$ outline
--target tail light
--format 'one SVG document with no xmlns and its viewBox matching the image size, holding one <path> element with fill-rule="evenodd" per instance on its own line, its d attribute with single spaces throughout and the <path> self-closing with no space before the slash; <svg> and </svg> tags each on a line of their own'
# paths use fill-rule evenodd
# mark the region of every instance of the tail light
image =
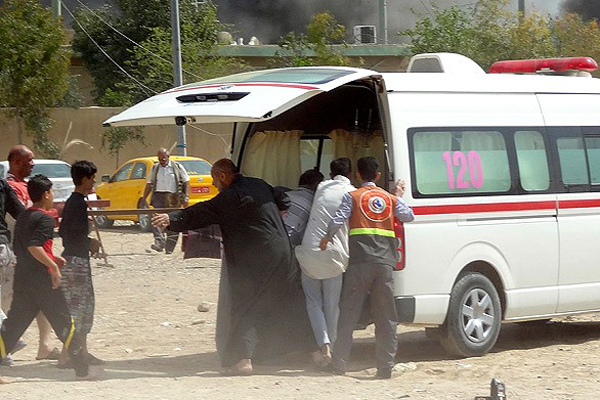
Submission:
<svg viewBox="0 0 600 400">
<path fill-rule="evenodd" d="M 398 262 L 396 263 L 395 270 L 400 271 L 404 269 L 406 264 L 406 255 L 405 236 L 403 223 L 396 218 L 394 218 L 394 228 L 395 236 L 399 241 L 397 249 L 398 255 Z"/>
</svg>

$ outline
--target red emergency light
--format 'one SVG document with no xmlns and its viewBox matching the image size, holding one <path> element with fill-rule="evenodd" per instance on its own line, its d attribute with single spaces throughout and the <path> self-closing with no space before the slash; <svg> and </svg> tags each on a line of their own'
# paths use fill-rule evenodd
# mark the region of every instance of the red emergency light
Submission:
<svg viewBox="0 0 600 400">
<path fill-rule="evenodd" d="M 548 72 L 564 73 L 570 71 L 594 71 L 598 69 L 598 65 L 595 60 L 590 57 L 572 57 L 568 58 L 533 59 L 525 60 L 508 60 L 495 62 L 490 68 L 489 73 L 525 73 Z"/>
</svg>

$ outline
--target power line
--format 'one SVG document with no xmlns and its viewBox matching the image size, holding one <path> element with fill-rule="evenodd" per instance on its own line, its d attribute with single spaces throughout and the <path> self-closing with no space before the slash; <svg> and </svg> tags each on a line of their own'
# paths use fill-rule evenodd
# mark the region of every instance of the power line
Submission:
<svg viewBox="0 0 600 400">
<path fill-rule="evenodd" d="M 172 65 L 173 63 L 172 61 L 165 59 L 159 55 L 146 48 L 118 30 L 105 20 L 92 9 L 80 0 L 76 0 L 79 4 L 110 28 L 121 36 L 135 45 L 141 48 L 148 53 L 157 58 Z M 198 76 L 191 72 L 182 69 L 185 73 L 198 79 L 202 80 L 202 77 Z"/>
<path fill-rule="evenodd" d="M 101 47 L 90 35 L 76 18 L 69 8 L 66 6 L 62 0 L 58 0 L 62 3 L 62 5 L 67 11 L 73 19 L 86 35 L 111 62 L 128 77 L 141 87 L 145 94 L 149 97 L 149 93 L 145 89 L 146 89 L 152 93 L 157 94 L 158 92 L 146 86 L 140 82 L 134 77 L 130 74 L 122 67 Z"/>
</svg>

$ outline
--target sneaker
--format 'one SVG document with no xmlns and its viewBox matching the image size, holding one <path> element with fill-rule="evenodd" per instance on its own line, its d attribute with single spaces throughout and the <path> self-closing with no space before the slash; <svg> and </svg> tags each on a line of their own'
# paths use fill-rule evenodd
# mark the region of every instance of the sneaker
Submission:
<svg viewBox="0 0 600 400">
<path fill-rule="evenodd" d="M 157 244 L 152 244 L 150 247 L 151 249 L 156 251 L 159 252 L 163 252 L 164 248 L 161 246 Z"/>
<path fill-rule="evenodd" d="M 375 374 L 375 379 L 391 379 L 392 370 L 388 368 L 382 369 L 378 368 L 376 375 Z"/>
<path fill-rule="evenodd" d="M 6 354 L 8 355 L 4 358 L 0 359 L 0 366 L 7 367 L 12 367 L 14 366 L 14 362 L 12 358 L 11 354 Z"/>
</svg>

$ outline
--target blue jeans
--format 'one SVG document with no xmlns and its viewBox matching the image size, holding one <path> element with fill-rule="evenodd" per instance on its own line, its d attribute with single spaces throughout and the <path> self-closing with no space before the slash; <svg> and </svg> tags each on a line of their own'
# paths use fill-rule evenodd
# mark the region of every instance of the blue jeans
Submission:
<svg viewBox="0 0 600 400">
<path fill-rule="evenodd" d="M 342 287 L 343 277 L 343 273 L 335 277 L 321 280 L 311 278 L 302 271 L 302 284 L 306 299 L 307 310 L 316 341 L 320 348 L 327 344 L 333 344 L 337 336 L 337 327 L 339 315 L 339 301 Z"/>
</svg>

